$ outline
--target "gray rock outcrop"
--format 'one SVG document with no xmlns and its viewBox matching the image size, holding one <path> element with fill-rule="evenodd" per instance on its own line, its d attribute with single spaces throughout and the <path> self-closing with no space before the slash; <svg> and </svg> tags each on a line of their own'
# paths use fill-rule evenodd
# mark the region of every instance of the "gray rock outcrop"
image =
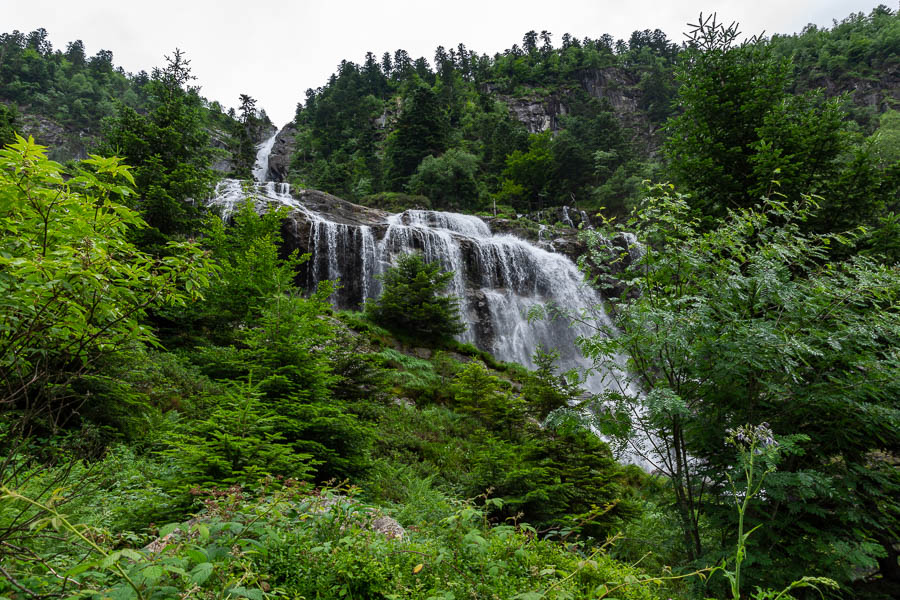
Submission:
<svg viewBox="0 0 900 600">
<path fill-rule="evenodd" d="M 268 171 L 266 179 L 270 181 L 283 182 L 287 180 L 291 159 L 295 149 L 295 139 L 297 131 L 295 123 L 289 123 L 279 131 L 270 155 L 269 156 Z"/>
<path fill-rule="evenodd" d="M 19 134 L 25 137 L 32 136 L 38 144 L 48 147 L 48 155 L 50 159 L 61 162 L 69 160 L 81 160 L 88 157 L 88 149 L 95 145 L 97 141 L 96 137 L 85 131 L 76 130 L 65 127 L 54 120 L 44 116 L 23 111 L 19 115 L 20 129 Z"/>
</svg>

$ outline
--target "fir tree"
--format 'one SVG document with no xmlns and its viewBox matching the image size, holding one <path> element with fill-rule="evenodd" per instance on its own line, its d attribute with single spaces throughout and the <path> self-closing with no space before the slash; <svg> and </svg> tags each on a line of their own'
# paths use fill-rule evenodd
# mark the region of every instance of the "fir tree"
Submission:
<svg viewBox="0 0 900 600">
<path fill-rule="evenodd" d="M 437 262 L 427 263 L 419 253 L 400 255 L 395 265 L 380 276 L 384 287 L 381 295 L 377 300 L 366 303 L 366 311 L 376 323 L 415 338 L 427 339 L 451 337 L 465 330 L 460 318 L 458 298 L 443 294 L 453 276 L 452 272 L 442 272 Z"/>
</svg>

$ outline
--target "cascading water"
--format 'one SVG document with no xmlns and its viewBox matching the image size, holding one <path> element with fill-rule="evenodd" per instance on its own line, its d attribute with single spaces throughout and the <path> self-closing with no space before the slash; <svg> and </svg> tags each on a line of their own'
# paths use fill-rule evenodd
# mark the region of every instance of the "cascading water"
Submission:
<svg viewBox="0 0 900 600">
<path fill-rule="evenodd" d="M 274 146 L 278 132 L 277 130 L 272 136 L 257 146 L 257 151 L 256 161 L 252 170 L 254 180 L 260 182 L 264 182 L 268 171 L 268 160 Z"/>
<path fill-rule="evenodd" d="M 460 312 L 467 329 L 459 338 L 491 353 L 499 359 L 534 367 L 532 358 L 539 346 L 560 352 L 559 366 L 564 369 L 589 366 L 578 350 L 575 339 L 597 333 L 590 323 L 608 325 L 610 320 L 601 307 L 603 298 L 585 282 L 576 265 L 564 255 L 542 249 L 512 235 L 493 235 L 485 222 L 475 216 L 433 211 L 412 210 L 390 215 L 369 210 L 366 214 L 367 223 L 349 218 L 343 213 L 367 211 L 321 193 L 301 190 L 294 193 L 286 183 L 221 181 L 210 203 L 229 215 L 238 203 L 252 196 L 259 211 L 270 205 L 283 205 L 291 209 L 297 246 L 311 255 L 306 267 L 305 282 L 311 290 L 321 281 L 339 279 L 342 286 L 331 299 L 340 308 L 359 308 L 366 299 L 378 297 L 382 288 L 378 278 L 398 255 L 419 250 L 427 261 L 436 261 L 453 274 L 449 292 L 460 299 Z M 594 374 L 584 384 L 593 393 L 604 392 L 603 374 Z M 527 316 L 533 307 L 550 307 L 548 318 L 533 320 Z M 264 152 L 267 141 L 260 150 L 256 172 L 263 172 L 269 156 Z M 553 314 L 580 314 L 581 320 Z M 306 201 L 313 195 L 318 203 Z"/>
</svg>

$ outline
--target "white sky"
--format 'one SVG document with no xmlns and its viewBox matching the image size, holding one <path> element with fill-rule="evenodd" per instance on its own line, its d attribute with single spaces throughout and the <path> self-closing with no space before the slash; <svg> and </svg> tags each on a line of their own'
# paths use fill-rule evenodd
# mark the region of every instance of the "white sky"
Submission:
<svg viewBox="0 0 900 600">
<path fill-rule="evenodd" d="M 516 1 L 464 0 L 396 0 L 392 2 L 353 0 L 139 0 L 0 0 L 0 30 L 7 32 L 17 29 L 26 32 L 44 26 L 55 49 L 81 38 L 89 56 L 101 49 L 112 50 L 115 64 L 132 73 L 163 65 L 163 56 L 178 47 L 185 51 L 203 95 L 234 107 L 241 92 L 251 94 L 279 126 L 292 119 L 297 102 L 304 100 L 304 90 L 321 86 L 343 58 L 360 64 L 368 50 L 379 56 L 403 47 L 413 59 L 424 55 L 431 63 L 436 46 L 454 47 L 461 41 L 471 50 L 491 55 L 520 42 L 525 31 L 550 31 L 557 46 L 563 33 L 596 38 L 605 33 L 627 40 L 632 31 L 659 28 L 680 44 L 686 21 L 695 22 L 699 12 L 717 11 L 721 20 L 738 20 L 744 33 L 794 33 L 810 22 L 825 27 L 853 12 L 867 12 L 882 3 L 897 11 L 897 0 L 520 0 Z"/>
</svg>

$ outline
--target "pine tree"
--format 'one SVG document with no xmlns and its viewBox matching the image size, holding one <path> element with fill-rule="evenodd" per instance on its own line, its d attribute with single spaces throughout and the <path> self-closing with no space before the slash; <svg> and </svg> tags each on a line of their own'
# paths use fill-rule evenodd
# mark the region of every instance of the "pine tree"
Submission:
<svg viewBox="0 0 900 600">
<path fill-rule="evenodd" d="M 383 283 L 383 291 L 379 299 L 366 303 L 366 311 L 372 320 L 384 326 L 412 337 L 425 340 L 445 338 L 461 333 L 464 329 L 459 313 L 459 301 L 455 296 L 442 295 L 453 276 L 452 272 L 441 272 L 438 262 L 427 263 L 419 253 L 400 255 L 395 265 L 380 276 Z"/>
<path fill-rule="evenodd" d="M 151 228 L 141 231 L 143 246 L 160 246 L 171 236 L 196 230 L 201 203 L 197 201 L 209 195 L 215 176 L 211 168 L 212 151 L 208 132 L 203 122 L 203 101 L 196 88 L 188 85 L 195 77 L 191 75 L 190 63 L 177 48 L 163 69 L 155 69 L 147 87 L 152 109 L 145 115 L 121 104 L 117 115 L 107 124 L 101 153 L 121 156 L 132 166 L 138 195 L 137 207 Z"/>
</svg>

